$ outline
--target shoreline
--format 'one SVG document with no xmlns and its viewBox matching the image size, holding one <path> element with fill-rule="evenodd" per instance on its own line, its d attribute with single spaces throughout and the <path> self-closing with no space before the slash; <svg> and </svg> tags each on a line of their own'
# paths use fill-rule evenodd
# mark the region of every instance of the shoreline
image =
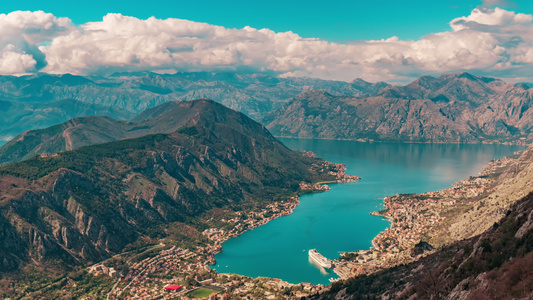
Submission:
<svg viewBox="0 0 533 300">
<path fill-rule="evenodd" d="M 231 231 L 226 234 L 220 234 L 222 230 L 214 228 L 207 229 L 201 232 L 216 244 L 213 245 L 220 245 L 220 250 L 213 255 L 220 253 L 223 250 L 221 245 L 226 241 L 232 238 L 242 234 L 249 230 L 262 226 L 275 219 L 292 214 L 294 210 L 300 203 L 300 197 L 305 194 L 310 193 L 317 193 L 330 190 L 329 186 L 324 185 L 328 183 L 342 183 L 355 182 L 361 179 L 360 177 L 354 175 L 344 174 L 345 166 L 342 164 L 334 164 L 340 167 L 338 171 L 336 180 L 322 181 L 314 183 L 300 183 L 300 191 L 301 193 L 288 199 L 289 205 L 285 205 L 285 209 L 276 214 L 263 218 L 252 224 L 242 231 L 231 233 Z M 254 215 L 258 214 L 260 215 L 264 215 L 266 209 L 263 209 L 260 213 L 251 213 Z M 269 204 L 267 208 L 272 206 L 274 204 Z M 285 203 L 284 201 L 280 203 Z"/>
<path fill-rule="evenodd" d="M 293 284 L 279 279 L 263 277 L 249 277 L 244 275 L 224 273 L 211 268 L 216 262 L 214 256 L 224 250 L 222 244 L 228 240 L 280 217 L 290 215 L 299 204 L 301 195 L 329 190 L 328 183 L 340 183 L 357 181 L 361 177 L 344 174 L 345 168 L 342 164 L 332 164 L 337 166 L 334 180 L 311 183 L 301 183 L 299 193 L 277 202 L 270 203 L 259 210 L 243 213 L 236 213 L 232 219 L 221 221 L 232 224 L 231 229 L 209 228 L 200 233 L 210 240 L 209 244 L 191 249 L 182 249 L 175 246 L 169 249 L 159 251 L 155 256 L 151 256 L 141 261 L 134 258 L 128 259 L 128 266 L 136 261 L 130 268 L 129 274 L 119 274 L 117 282 L 108 295 L 115 297 L 125 292 L 134 295 L 161 295 L 161 284 L 178 284 L 188 288 L 195 288 L 199 286 L 215 285 L 238 297 L 245 297 L 254 293 L 259 293 L 264 296 L 275 296 L 283 299 L 283 293 L 289 290 L 292 296 L 301 297 L 327 289 L 330 285 L 317 285 L 305 283 Z M 391 204 L 411 205 L 415 203 L 404 200 L 417 195 L 397 195 L 385 198 L 390 205 L 386 205 L 387 211 L 373 212 L 371 214 L 386 218 L 391 222 L 391 226 L 372 239 L 371 249 L 345 253 L 334 261 L 332 270 L 342 279 L 375 272 L 384 268 L 415 260 L 418 256 L 413 257 L 407 248 L 394 253 L 380 244 L 378 238 L 395 224 L 399 224 L 390 213 L 398 208 Z M 455 183 L 453 187 L 440 191 L 421 194 L 431 203 L 430 197 L 436 198 L 438 193 L 463 194 L 479 184 L 482 176 L 477 176 Z M 144 276 L 151 272 L 160 272 L 165 269 L 172 269 L 165 272 L 180 272 L 173 276 L 167 275 L 158 278 L 155 288 L 150 278 Z M 411 236 L 409 242 L 411 246 L 414 241 L 420 241 L 422 236 Z M 400 231 L 393 236 L 398 240 L 407 236 Z M 191 289 L 184 289 L 179 295 L 188 300 L 186 295 Z M 500 159 L 489 163 L 483 170 L 504 160 Z M 422 255 L 426 255 L 433 250 L 425 250 Z M 189 282 L 198 282 L 191 286 Z M 400 204 L 397 200 L 403 200 Z M 474 189 L 473 193 L 479 192 Z"/>
<path fill-rule="evenodd" d="M 426 141 L 428 142 L 420 141 L 399 141 L 389 140 L 391 141 L 383 140 L 376 140 L 368 138 L 349 139 L 329 138 L 306 137 L 284 136 L 278 136 L 274 135 L 275 138 L 295 139 L 312 140 L 317 140 L 340 141 L 348 141 L 366 143 L 379 143 L 402 144 L 440 144 L 463 145 L 489 145 L 493 144 L 498 145 L 514 145 L 525 146 L 530 145 L 533 141 L 521 140 L 516 140 L 505 142 L 492 141 L 470 142 L 458 142 L 448 141 L 444 142 Z"/>
<path fill-rule="evenodd" d="M 345 266 L 351 269 L 352 277 L 364 274 L 370 274 L 385 268 L 393 267 L 397 265 L 414 261 L 421 257 L 432 253 L 449 241 L 443 240 L 438 243 L 437 229 L 441 227 L 445 221 L 449 219 L 448 215 L 457 204 L 463 204 L 479 197 L 490 191 L 495 182 L 495 178 L 500 170 L 517 161 L 516 152 L 513 157 L 506 157 L 490 161 L 481 171 L 478 176 L 473 176 L 454 183 L 451 187 L 442 190 L 416 194 L 401 194 L 385 197 L 383 201 L 385 210 L 369 212 L 371 215 L 385 218 L 392 224 L 371 240 L 372 245 L 371 249 L 343 253 L 340 259 Z M 435 243 L 432 246 L 429 242 Z"/>
<path fill-rule="evenodd" d="M 294 284 L 275 278 L 260 277 L 256 278 L 238 274 L 223 273 L 210 267 L 216 264 L 215 255 L 223 251 L 222 244 L 228 240 L 267 223 L 277 218 L 292 214 L 294 210 L 300 203 L 300 196 L 307 193 L 323 192 L 330 189 L 324 182 L 337 183 L 358 181 L 360 177 L 344 173 L 345 165 L 326 162 L 335 168 L 327 174 L 335 176 L 335 180 L 311 183 L 301 183 L 297 195 L 291 196 L 281 201 L 270 203 L 260 210 L 236 213 L 235 217 L 229 220 L 220 220 L 229 223 L 233 223 L 232 228 L 226 231 L 220 228 L 209 228 L 200 233 L 210 241 L 206 246 L 198 246 L 192 249 L 185 249 L 175 246 L 161 250 L 156 254 L 139 261 L 134 257 L 127 258 L 128 274 L 117 273 L 112 267 L 107 266 L 102 262 L 94 265 L 88 271 L 94 275 L 106 275 L 116 279 L 111 290 L 107 293 L 108 299 L 115 298 L 124 293 L 137 296 L 145 297 L 166 298 L 161 286 L 179 283 L 183 288 L 176 294 L 185 299 L 189 299 L 188 295 L 194 288 L 212 285 L 238 296 L 245 297 L 258 292 L 265 296 L 283 298 L 288 289 L 293 296 L 300 298 L 322 290 L 326 287 L 322 284 L 300 283 Z M 155 272 L 165 270 L 165 275 L 169 272 L 179 272 L 175 274 L 189 274 L 184 277 L 176 277 L 167 280 L 168 274 L 157 278 L 157 284 L 153 287 L 153 281 L 146 275 Z M 185 284 L 197 281 L 197 285 Z M 208 279 L 201 280 L 197 278 L 204 278 L 208 274 Z M 261 288 L 257 287 L 261 282 Z"/>
</svg>

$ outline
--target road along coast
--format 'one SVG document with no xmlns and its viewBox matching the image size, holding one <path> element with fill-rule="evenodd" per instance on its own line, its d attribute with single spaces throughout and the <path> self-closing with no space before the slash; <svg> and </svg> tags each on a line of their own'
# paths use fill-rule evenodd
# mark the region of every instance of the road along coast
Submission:
<svg viewBox="0 0 533 300">
<path fill-rule="evenodd" d="M 391 267 L 416 260 L 422 256 L 434 252 L 437 248 L 453 241 L 458 240 L 461 235 L 453 235 L 450 229 L 464 213 L 477 209 L 483 205 L 483 199 L 493 192 L 498 183 L 500 175 L 509 168 L 517 164 L 520 155 L 516 152 L 514 156 L 493 160 L 482 170 L 478 176 L 472 176 L 464 180 L 454 183 L 452 187 L 443 190 L 417 194 L 400 194 L 384 198 L 384 209 L 380 211 L 373 211 L 372 215 L 384 217 L 390 221 L 391 225 L 372 240 L 372 248 L 367 250 L 345 253 L 336 261 L 336 268 L 351 271 L 348 275 L 345 271 L 341 277 L 345 279 L 350 276 L 355 276 L 372 273 L 382 269 Z"/>
<path fill-rule="evenodd" d="M 221 251 L 224 242 L 249 230 L 265 224 L 273 219 L 291 214 L 299 202 L 299 196 L 292 196 L 280 201 L 268 204 L 260 210 L 236 213 L 232 218 L 222 219 L 223 227 L 205 229 L 201 234 L 209 241 L 201 246 L 186 248 L 161 244 L 135 255 L 122 256 L 118 255 L 112 259 L 95 265 L 88 269 L 89 273 L 98 276 L 108 276 L 113 282 L 112 289 L 105 295 L 109 299 L 124 297 L 154 299 L 172 299 L 177 296 L 183 299 L 191 299 L 195 297 L 194 292 L 201 288 L 217 294 L 219 299 L 226 299 L 224 295 L 236 296 L 240 298 L 261 299 L 277 298 L 288 299 L 300 298 L 322 290 L 325 286 L 308 283 L 292 284 L 279 279 L 262 277 L 253 278 L 235 274 L 223 273 L 218 273 L 209 266 L 216 264 L 215 255 Z M 352 182 L 361 179 L 356 176 L 345 174 L 345 165 L 325 162 L 323 168 L 333 170 L 328 173 L 337 179 L 331 182 Z M 299 194 L 326 191 L 330 189 L 322 183 L 307 184 L 301 182 Z M 180 286 L 179 290 L 172 292 L 165 290 L 165 286 L 170 284 Z M 119 263 L 123 266 L 119 269 L 126 271 L 117 272 L 114 267 Z M 306 155 L 314 155 L 310 151 Z"/>
</svg>

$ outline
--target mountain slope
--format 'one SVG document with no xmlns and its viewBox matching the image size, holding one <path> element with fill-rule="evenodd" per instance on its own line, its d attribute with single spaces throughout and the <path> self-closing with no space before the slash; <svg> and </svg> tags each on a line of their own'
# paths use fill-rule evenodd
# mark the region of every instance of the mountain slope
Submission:
<svg viewBox="0 0 533 300">
<path fill-rule="evenodd" d="M 398 98 L 371 97 L 362 99 L 334 96 L 317 91 L 300 94 L 283 108 L 266 117 L 262 121 L 275 136 L 310 138 L 343 139 L 368 139 L 388 141 L 417 141 L 440 142 L 472 142 L 477 140 L 477 134 L 463 127 L 447 117 L 432 100 L 409 100 Z"/>
<path fill-rule="evenodd" d="M 170 101 L 145 111 L 130 121 L 117 120 L 103 116 L 81 117 L 70 120 L 62 124 L 39 130 L 27 131 L 14 138 L 4 146 L 0 147 L 0 165 L 4 165 L 43 154 L 48 155 L 67 150 L 72 150 L 84 146 L 125 139 L 141 137 L 150 134 L 175 132 L 194 118 L 199 118 L 199 114 L 204 114 L 206 108 L 214 117 L 216 122 L 224 121 L 224 117 L 219 115 L 216 109 L 212 111 L 208 108 L 198 104 L 199 101 L 190 103 Z M 241 122 L 248 122 L 243 118 Z M 187 107 L 191 109 L 182 109 Z"/>
<path fill-rule="evenodd" d="M 417 199 L 421 202 L 430 198 L 444 205 L 439 208 L 429 208 L 442 217 L 442 221 L 431 225 L 421 240 L 426 245 L 443 246 L 427 257 L 416 257 L 412 249 L 407 249 L 409 261 L 418 260 L 408 264 L 402 264 L 370 275 L 362 275 L 333 285 L 330 291 L 314 298 L 327 299 L 530 299 L 533 295 L 533 188 L 531 184 L 533 177 L 533 147 L 528 147 L 518 158 L 506 159 L 506 163 L 493 165 L 490 172 L 468 179 L 479 183 L 481 178 L 487 180 L 486 188 L 475 191 L 476 185 L 456 185 L 442 193 L 434 192 L 430 193 L 405 195 L 406 198 Z M 455 199 L 452 206 L 446 207 L 445 202 Z M 473 189 L 474 193 L 469 197 L 464 191 Z M 405 208 L 396 201 L 398 212 Z M 404 210 L 406 217 L 410 214 L 409 210 Z M 409 205 L 420 205 L 416 202 Z M 456 188 L 457 193 L 452 192 Z"/>
<path fill-rule="evenodd" d="M 134 138 L 157 133 L 168 133 L 176 131 L 199 112 L 199 105 L 193 105 L 190 112 L 179 108 L 190 106 L 190 104 L 175 102 L 167 102 L 157 107 L 149 109 L 130 121 L 122 121 L 103 116 L 81 117 L 70 120 L 62 124 L 39 130 L 27 131 L 17 136 L 0 148 L 0 165 L 4 165 L 43 154 L 52 154 L 67 150 L 72 150 L 80 147 L 130 138 Z"/>
<path fill-rule="evenodd" d="M 333 284 L 328 292 L 311 298 L 316 299 L 474 299 L 530 299 L 533 295 L 533 194 L 529 194 L 511 207 L 504 218 L 494 223 L 492 227 L 479 236 L 449 245 L 437 252 L 408 265 L 402 265 L 370 275 L 363 275 L 346 281 Z"/>
<path fill-rule="evenodd" d="M 337 139 L 367 139 L 402 142 L 440 142 L 463 143 L 494 142 L 533 142 L 532 128 L 533 122 L 533 92 L 522 85 L 512 85 L 496 79 L 474 76 L 467 73 L 445 74 L 436 78 L 424 76 L 408 85 L 387 87 L 373 96 L 356 97 L 336 96 L 321 92 L 308 92 L 296 96 L 283 107 L 266 116 L 262 121 L 276 136 Z"/>
<path fill-rule="evenodd" d="M 125 246 L 142 238 L 155 239 L 178 236 L 178 244 L 206 226 L 207 219 L 256 207 L 294 195 L 298 191 L 300 183 L 335 178 L 327 172 L 336 170 L 337 166 L 299 152 L 291 151 L 271 136 L 265 128 L 242 114 L 228 109 L 217 103 L 206 99 L 166 105 L 175 106 L 162 114 L 154 114 L 144 121 L 155 126 L 166 121 L 176 126 L 177 130 L 167 134 L 154 134 L 136 138 L 83 147 L 46 157 L 37 157 L 0 168 L 0 251 L 0 270 L 13 270 L 32 262 L 43 264 L 59 261 L 58 266 L 76 265 L 99 261 L 123 250 Z M 192 229 L 182 230 L 185 225 Z"/>
</svg>

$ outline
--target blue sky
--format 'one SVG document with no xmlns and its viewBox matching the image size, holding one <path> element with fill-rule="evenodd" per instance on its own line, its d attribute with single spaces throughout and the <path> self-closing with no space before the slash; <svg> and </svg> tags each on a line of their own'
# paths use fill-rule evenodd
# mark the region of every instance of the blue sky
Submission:
<svg viewBox="0 0 533 300">
<path fill-rule="evenodd" d="M 408 0 L 404 1 L 392 0 L 342 0 L 338 1 L 308 0 L 302 1 L 280 0 L 257 1 L 253 0 L 200 1 L 164 0 L 141 1 L 129 0 L 18 0 L 14 1 L 4 1 L 0 7 L 1 14 L 17 10 L 42 10 L 53 14 L 58 17 L 69 17 L 76 25 L 92 21 L 99 21 L 108 13 L 118 13 L 143 19 L 153 16 L 160 18 L 178 18 L 235 28 L 241 28 L 247 25 L 256 28 L 268 28 L 277 32 L 292 31 L 306 38 L 316 37 L 332 41 L 381 39 L 396 36 L 402 39 L 417 39 L 427 34 L 449 30 L 448 22 L 457 17 L 468 15 L 476 7 L 482 5 L 482 1 L 472 0 Z M 533 2 L 524 0 L 511 2 L 505 1 L 491 1 L 501 7 L 529 14 L 533 13 Z"/>
<path fill-rule="evenodd" d="M 0 5 L 0 75 L 17 75 L 45 72 L 57 74 L 106 75 L 114 72 L 147 71 L 170 73 L 181 71 L 243 71 L 276 73 L 280 76 L 304 76 L 349 81 L 359 77 L 369 81 L 407 82 L 422 75 L 437 75 L 447 72 L 469 72 L 479 75 L 505 78 L 512 82 L 533 82 L 533 5 L 532 1 L 482 0 L 394 1 L 390 0 L 292 1 L 287 0 L 253 1 L 249 0 L 199 1 L 154 0 L 150 1 L 102 0 L 20 0 L 6 2 Z"/>
</svg>

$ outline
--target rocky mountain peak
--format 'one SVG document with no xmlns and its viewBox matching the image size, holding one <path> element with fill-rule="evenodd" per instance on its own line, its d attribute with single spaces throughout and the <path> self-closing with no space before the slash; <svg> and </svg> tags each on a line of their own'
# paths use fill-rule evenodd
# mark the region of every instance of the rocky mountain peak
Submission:
<svg viewBox="0 0 533 300">
<path fill-rule="evenodd" d="M 92 118 L 77 119 L 51 128 L 26 133 L 23 138 L 8 148 L 11 152 L 46 148 L 52 144 L 71 145 L 72 151 L 59 151 L 0 167 L 0 186 L 2 193 L 0 200 L 0 269 L 11 270 L 35 261 L 44 264 L 51 261 L 63 266 L 84 264 L 99 261 L 123 250 L 125 246 L 141 237 L 154 242 L 174 233 L 173 242 L 185 240 L 195 241 L 215 215 L 211 211 L 228 214 L 294 196 L 301 182 L 309 183 L 321 180 L 336 180 L 329 172 L 331 165 L 315 157 L 291 150 L 272 137 L 264 127 L 243 114 L 227 108 L 209 99 L 200 99 L 193 101 L 167 103 L 148 112 L 137 122 L 122 122 L 105 119 L 109 124 L 87 122 Z M 79 141 L 92 141 L 92 145 L 79 148 Z M 95 143 L 97 137 L 112 139 L 106 143 Z M 184 223 L 188 224 L 185 231 L 180 231 Z M 121 136 L 127 139 L 115 140 Z"/>
<path fill-rule="evenodd" d="M 200 130 L 215 131 L 218 126 L 231 126 L 242 129 L 244 134 L 261 133 L 273 140 L 271 135 L 259 124 L 252 121 L 242 113 L 231 110 L 212 100 L 204 98 L 190 101 L 170 101 L 149 109 L 129 121 L 116 120 L 105 116 L 96 116 L 75 118 L 64 123 L 45 129 L 28 131 L 16 137 L 0 149 L 0 166 L 43 154 L 52 154 L 67 150 L 72 150 L 84 146 L 126 139 L 137 138 L 145 135 L 159 133 L 172 133 L 193 126 Z"/>
<path fill-rule="evenodd" d="M 339 139 L 367 139 L 399 141 L 471 143 L 480 142 L 524 142 L 533 141 L 532 123 L 533 119 L 533 99 L 530 90 L 492 78 L 476 76 L 465 72 L 450 74 L 444 74 L 439 77 L 423 76 L 405 86 L 388 86 L 374 96 L 345 97 L 335 96 L 318 92 L 300 94 L 283 107 L 263 119 L 267 127 L 276 135 Z"/>
</svg>

